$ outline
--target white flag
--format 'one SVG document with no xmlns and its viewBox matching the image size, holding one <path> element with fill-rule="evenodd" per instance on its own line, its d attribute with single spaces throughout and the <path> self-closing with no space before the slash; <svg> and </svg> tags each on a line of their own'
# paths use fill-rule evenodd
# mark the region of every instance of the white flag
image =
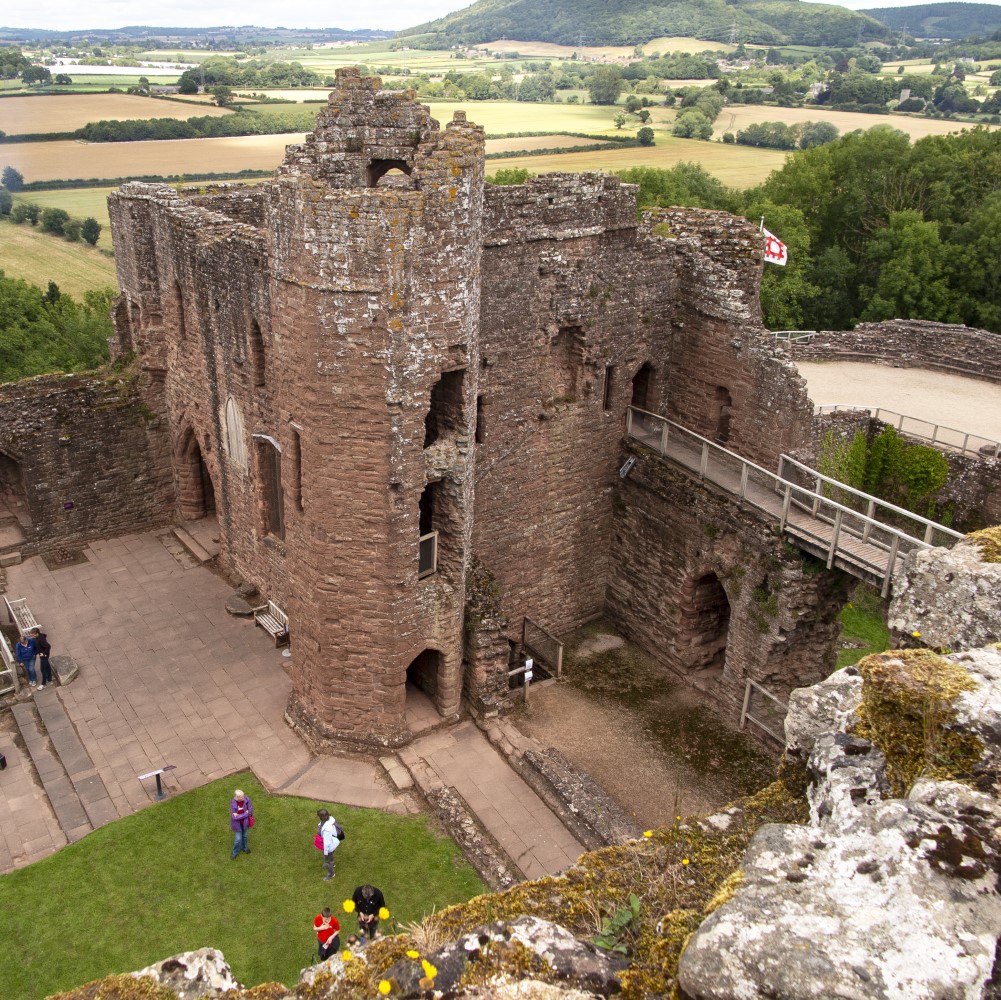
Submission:
<svg viewBox="0 0 1001 1000">
<path fill-rule="evenodd" d="M 762 232 L 766 239 L 764 258 L 765 261 L 784 266 L 787 262 L 788 256 L 787 246 L 773 234 L 766 229 L 762 228 Z"/>
</svg>

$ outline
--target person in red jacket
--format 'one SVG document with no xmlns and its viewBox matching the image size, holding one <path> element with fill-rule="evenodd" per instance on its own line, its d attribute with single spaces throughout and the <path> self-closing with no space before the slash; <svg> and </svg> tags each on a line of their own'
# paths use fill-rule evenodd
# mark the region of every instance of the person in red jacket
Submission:
<svg viewBox="0 0 1001 1000">
<path fill-rule="evenodd" d="M 333 916 L 329 907 L 325 907 L 314 919 L 314 928 L 316 932 L 318 943 L 318 953 L 321 961 L 325 961 L 339 950 L 340 944 L 339 934 L 340 926 L 338 920 Z"/>
</svg>

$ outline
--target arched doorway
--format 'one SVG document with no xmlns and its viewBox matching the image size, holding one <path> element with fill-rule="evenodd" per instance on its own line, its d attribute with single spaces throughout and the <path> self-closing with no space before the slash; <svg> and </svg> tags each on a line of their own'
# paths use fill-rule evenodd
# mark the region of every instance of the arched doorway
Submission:
<svg viewBox="0 0 1001 1000">
<path fill-rule="evenodd" d="M 177 461 L 178 507 L 182 519 L 192 521 L 215 516 L 216 506 L 214 487 L 209 470 L 203 456 L 201 448 L 193 430 L 189 427 L 182 438 Z"/>
<path fill-rule="evenodd" d="M 728 634 L 731 612 L 729 601 L 720 580 L 713 571 L 698 577 L 689 577 L 682 586 L 679 623 L 676 645 L 686 672 L 713 678 L 722 674 L 725 664 Z"/>
<path fill-rule="evenodd" d="M 432 728 L 441 723 L 442 715 L 439 704 L 442 694 L 442 672 L 445 658 L 439 651 L 429 648 L 422 651 L 409 665 L 406 672 L 406 705 L 405 710 L 407 725 L 412 734 Z"/>
<path fill-rule="evenodd" d="M 642 410 L 649 411 L 652 400 L 652 384 L 654 372 L 653 366 L 648 362 L 644 362 L 632 378 L 632 388 L 631 405 Z"/>
<path fill-rule="evenodd" d="M 0 549 L 9 546 L 15 546 L 25 539 L 22 529 L 30 527 L 31 519 L 28 510 L 20 463 L 10 456 L 0 452 Z"/>
</svg>

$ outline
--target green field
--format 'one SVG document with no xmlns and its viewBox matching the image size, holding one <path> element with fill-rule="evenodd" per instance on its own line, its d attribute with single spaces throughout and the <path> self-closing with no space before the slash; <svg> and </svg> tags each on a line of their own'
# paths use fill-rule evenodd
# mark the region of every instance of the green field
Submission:
<svg viewBox="0 0 1001 1000">
<path fill-rule="evenodd" d="M 105 253 L 84 243 L 70 243 L 61 238 L 44 233 L 29 224 L 18 225 L 4 220 L 0 225 L 0 269 L 9 277 L 23 279 L 44 289 L 50 280 L 54 280 L 62 290 L 79 299 L 85 291 L 108 287 L 118 287 L 114 260 Z"/>
<path fill-rule="evenodd" d="M 94 218 L 103 226 L 97 246 L 110 251 L 112 247 L 107 202 L 107 196 L 116 188 L 110 187 L 90 188 L 72 189 L 18 193 L 14 197 L 15 202 L 33 202 L 44 208 L 61 208 L 68 212 L 71 217 L 83 220 L 90 216 Z"/>
<path fill-rule="evenodd" d="M 313 847 L 318 803 L 304 799 L 268 796 L 251 775 L 241 774 L 171 798 L 97 830 L 46 859 L 0 877 L 4 904 L 0 911 L 0 981 L 8 1000 L 36 1000 L 113 973 L 136 970 L 182 951 L 208 946 L 221 950 L 238 980 L 250 984 L 278 981 L 293 985 L 303 967 L 317 962 L 313 916 L 328 905 L 342 921 L 342 944 L 357 925 L 340 906 L 358 884 L 369 882 L 382 888 L 391 914 L 401 927 L 433 911 L 482 893 L 483 885 L 452 841 L 437 834 L 422 816 L 395 816 L 371 810 L 329 806 L 348 834 L 336 853 L 337 875 L 332 883 L 322 881 L 321 855 Z M 251 853 L 230 861 L 232 838 L 228 824 L 228 803 L 237 784 L 252 797 L 256 822 L 249 838 Z M 393 933 L 391 921 L 381 929 Z"/>
</svg>

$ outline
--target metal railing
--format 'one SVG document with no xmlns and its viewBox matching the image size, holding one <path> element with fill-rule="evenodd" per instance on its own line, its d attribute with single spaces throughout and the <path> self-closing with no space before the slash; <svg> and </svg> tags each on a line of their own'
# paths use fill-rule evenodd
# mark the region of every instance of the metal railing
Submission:
<svg viewBox="0 0 1001 1000">
<path fill-rule="evenodd" d="M 872 417 L 894 428 L 901 433 L 927 442 L 933 445 L 980 457 L 991 458 L 1001 457 L 1001 441 L 948 427 L 879 407 L 848 404 L 825 404 L 814 408 L 815 415 L 844 412 L 866 412 Z"/>
<path fill-rule="evenodd" d="M 809 343 L 818 332 L 814 330 L 783 330 L 779 331 L 771 331 L 775 339 L 790 342 L 805 341 Z"/>
<path fill-rule="evenodd" d="M 523 622 L 523 647 L 538 661 L 546 668 L 546 672 L 551 676 L 559 678 L 562 674 L 563 643 L 525 615 Z"/>
<path fill-rule="evenodd" d="M 745 727 L 745 723 L 749 721 L 757 726 L 784 746 L 785 742 L 784 736 L 773 728 L 777 723 L 781 723 L 788 711 L 788 706 L 778 698 L 757 682 L 747 678 L 745 686 L 745 691 L 739 727 L 742 731 Z M 762 719 L 757 718 L 751 714 L 751 704 L 752 690 L 760 693 L 777 705 L 780 711 L 774 719 L 770 719 L 767 723 Z"/>
<path fill-rule="evenodd" d="M 887 596 L 898 560 L 914 548 L 929 548 L 937 544 L 949 544 L 962 537 L 960 533 L 840 483 L 784 455 L 780 459 L 780 473 L 795 474 L 800 482 L 769 471 L 663 417 L 630 406 L 627 412 L 627 435 L 721 487 L 778 522 L 780 531 L 799 547 L 824 560 L 829 569 L 835 564 L 854 575 L 880 583 L 883 597 Z M 882 510 L 888 513 L 888 520 L 920 525 L 921 538 L 875 516 Z"/>
<path fill-rule="evenodd" d="M 12 692 L 16 694 L 19 688 L 19 681 L 15 657 L 5 636 L 0 632 L 0 660 L 2 660 L 2 668 L 0 668 L 0 695 Z"/>
<path fill-rule="evenodd" d="M 438 531 L 433 531 L 420 537 L 418 579 L 422 579 L 437 572 Z"/>
</svg>

